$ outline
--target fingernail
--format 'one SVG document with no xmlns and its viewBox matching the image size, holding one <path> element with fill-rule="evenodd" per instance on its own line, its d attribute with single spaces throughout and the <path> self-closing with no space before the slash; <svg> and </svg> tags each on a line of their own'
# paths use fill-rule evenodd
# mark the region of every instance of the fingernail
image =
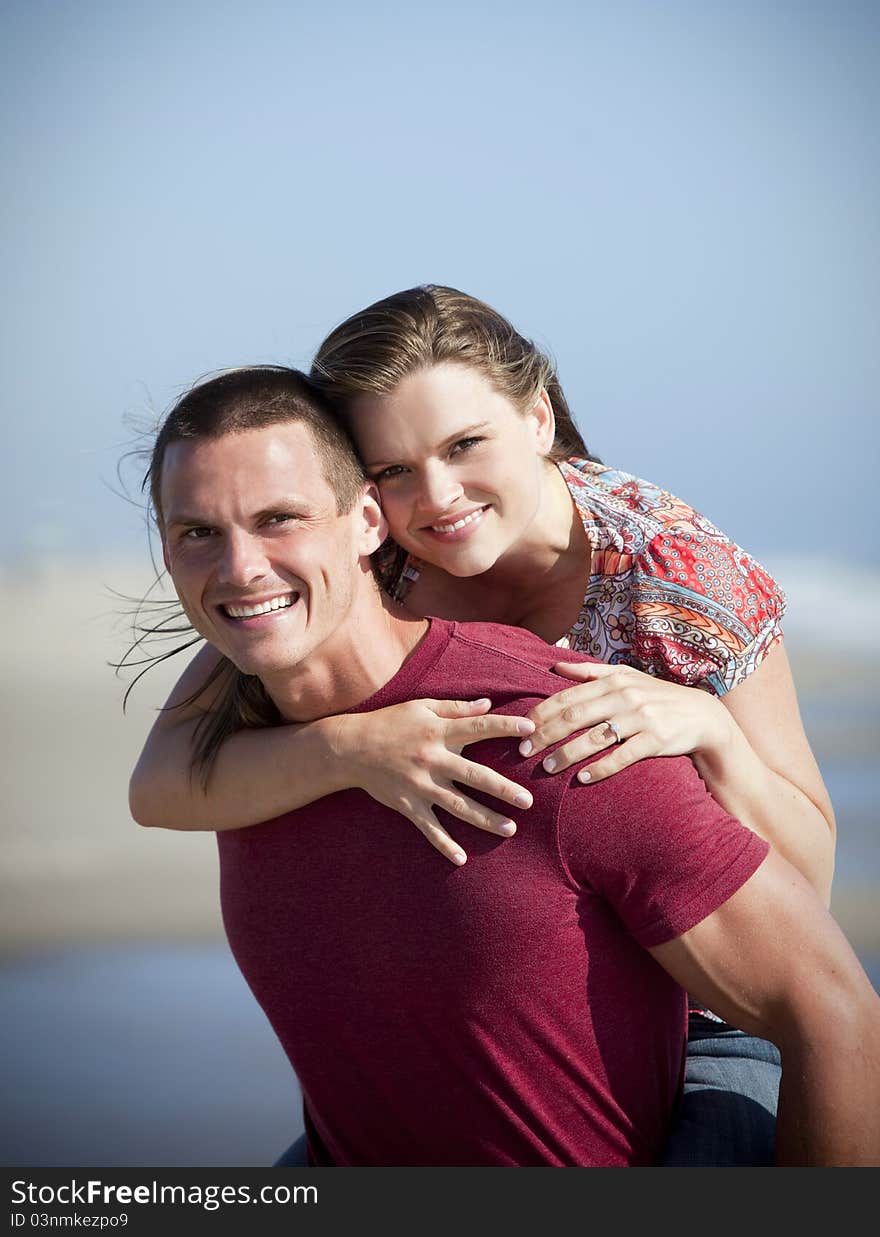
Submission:
<svg viewBox="0 0 880 1237">
<path fill-rule="evenodd" d="M 543 762 L 543 768 L 549 773 L 554 772 L 557 763 L 555 757 L 549 756 Z"/>
<path fill-rule="evenodd" d="M 523 756 L 529 756 L 534 748 L 530 740 L 526 740 L 519 745 L 519 753 Z"/>
<path fill-rule="evenodd" d="M 584 769 L 579 771 L 577 775 L 578 780 L 582 783 L 586 783 L 591 781 L 591 775 L 588 769 Z"/>
<path fill-rule="evenodd" d="M 498 831 L 501 834 L 505 836 L 510 836 L 516 832 L 516 824 L 512 821 L 506 821 L 499 826 Z"/>
<path fill-rule="evenodd" d="M 491 700 L 488 698 L 480 698 L 472 702 L 475 705 L 491 705 Z"/>
<path fill-rule="evenodd" d="M 457 865 L 460 866 L 466 863 L 467 855 L 463 852 L 459 851 L 452 854 L 452 862 Z"/>
<path fill-rule="evenodd" d="M 524 718 L 519 720 L 517 727 L 520 734 L 531 735 L 535 729 L 535 725 L 531 720 Z"/>
<path fill-rule="evenodd" d="M 525 808 L 531 807 L 533 801 L 530 793 L 521 790 L 515 797 L 514 801 L 517 806 Z"/>
</svg>

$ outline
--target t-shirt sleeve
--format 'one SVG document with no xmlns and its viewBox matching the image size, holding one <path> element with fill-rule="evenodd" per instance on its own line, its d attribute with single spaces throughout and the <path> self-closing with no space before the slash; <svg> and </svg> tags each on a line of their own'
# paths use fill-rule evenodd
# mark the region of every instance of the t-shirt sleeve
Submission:
<svg viewBox="0 0 880 1237">
<path fill-rule="evenodd" d="M 570 876 L 578 886 L 605 899 L 640 945 L 650 948 L 680 936 L 715 911 L 749 879 L 767 855 L 769 844 L 726 813 L 711 796 L 688 758 L 657 758 L 641 762 L 590 788 L 572 780 L 561 800 L 558 822 L 559 852 Z"/>
</svg>

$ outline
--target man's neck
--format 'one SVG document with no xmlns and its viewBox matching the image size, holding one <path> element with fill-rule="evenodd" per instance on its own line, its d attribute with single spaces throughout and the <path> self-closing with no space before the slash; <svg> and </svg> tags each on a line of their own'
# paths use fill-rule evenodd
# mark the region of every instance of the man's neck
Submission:
<svg viewBox="0 0 880 1237">
<path fill-rule="evenodd" d="M 378 604 L 367 606 L 358 613 L 353 612 L 328 641 L 288 674 L 264 680 L 264 686 L 286 721 L 303 723 L 340 713 L 356 707 L 384 686 L 396 675 L 428 631 L 428 622 L 410 614 L 399 605 L 383 597 Z"/>
</svg>

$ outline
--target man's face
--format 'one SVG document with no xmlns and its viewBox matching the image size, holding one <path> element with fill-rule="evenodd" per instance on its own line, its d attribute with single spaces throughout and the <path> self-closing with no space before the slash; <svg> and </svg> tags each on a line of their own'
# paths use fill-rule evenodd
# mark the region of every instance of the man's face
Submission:
<svg viewBox="0 0 880 1237">
<path fill-rule="evenodd" d="M 376 536 L 366 537 L 363 507 L 358 502 L 346 516 L 337 514 L 336 497 L 327 482 L 309 430 L 300 423 L 284 423 L 210 439 L 172 443 L 166 452 L 161 477 L 164 559 L 186 614 L 195 629 L 245 673 L 259 676 L 268 687 L 275 676 L 284 675 L 325 644 L 344 623 L 363 574 L 359 560 L 375 548 Z"/>
</svg>

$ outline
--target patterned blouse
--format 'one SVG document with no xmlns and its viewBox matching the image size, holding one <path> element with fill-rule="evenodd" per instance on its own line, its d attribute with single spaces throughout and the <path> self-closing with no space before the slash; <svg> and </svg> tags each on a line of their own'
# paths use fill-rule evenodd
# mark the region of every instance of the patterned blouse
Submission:
<svg viewBox="0 0 880 1237">
<path fill-rule="evenodd" d="M 780 624 L 787 600 L 770 575 L 751 557 L 687 504 L 649 483 L 598 463 L 575 458 L 559 464 L 593 550 L 581 613 L 570 631 L 556 644 L 587 653 L 609 664 L 625 663 L 654 676 L 707 690 L 720 696 L 747 679 L 782 635 Z M 378 575 L 385 590 L 402 602 L 424 565 L 389 539 L 375 555 Z"/>
</svg>

